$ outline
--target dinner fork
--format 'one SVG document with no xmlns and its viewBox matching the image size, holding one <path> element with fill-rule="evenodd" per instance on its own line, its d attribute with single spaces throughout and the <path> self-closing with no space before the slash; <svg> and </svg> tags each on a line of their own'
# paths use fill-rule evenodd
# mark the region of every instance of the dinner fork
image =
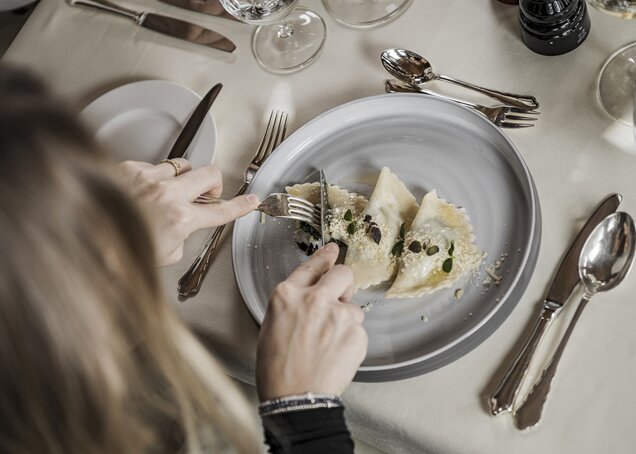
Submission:
<svg viewBox="0 0 636 454">
<path fill-rule="evenodd" d="M 284 193 L 272 193 L 260 203 L 256 210 L 266 214 L 272 217 L 296 220 L 302 222 L 304 222 L 319 230 L 321 223 L 321 208 L 303 198 Z M 222 203 L 226 200 L 202 195 L 195 199 L 195 203 L 208 204 Z"/>
<path fill-rule="evenodd" d="M 459 104 L 469 107 L 481 113 L 497 126 L 504 128 L 524 128 L 534 126 L 534 123 L 522 123 L 536 121 L 540 112 L 533 110 L 528 110 L 511 106 L 499 106 L 489 107 L 477 104 L 472 102 L 451 97 L 419 87 L 419 86 L 403 82 L 396 79 L 389 79 L 385 81 L 385 90 L 390 93 L 397 92 L 420 93 L 452 101 Z"/>
<path fill-rule="evenodd" d="M 281 111 L 273 111 L 270 115 L 266 130 L 255 154 L 244 172 L 244 182 L 237 192 L 235 196 L 239 196 L 245 193 L 254 176 L 264 162 L 285 137 L 286 133 L 288 118 L 288 113 Z M 207 272 L 210 264 L 216 254 L 221 236 L 225 225 L 216 228 L 201 252 L 196 258 L 190 267 L 181 277 L 178 282 L 178 292 L 181 297 L 186 298 L 192 296 L 198 292 L 201 286 L 203 279 Z"/>
</svg>

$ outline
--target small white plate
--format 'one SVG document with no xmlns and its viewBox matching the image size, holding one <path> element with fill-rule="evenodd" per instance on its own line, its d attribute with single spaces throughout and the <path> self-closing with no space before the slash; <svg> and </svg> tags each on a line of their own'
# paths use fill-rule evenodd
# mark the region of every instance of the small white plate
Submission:
<svg viewBox="0 0 636 454">
<path fill-rule="evenodd" d="M 199 95 L 190 89 L 171 81 L 157 80 L 151 80 L 132 83 L 121 86 L 106 93 L 95 100 L 83 110 L 80 117 L 95 134 L 98 142 L 118 160 L 133 160 L 157 163 L 166 157 L 185 123 L 201 99 Z M 211 113 L 209 111 L 184 157 L 189 160 L 194 168 L 211 163 L 215 155 L 216 127 Z"/>
<path fill-rule="evenodd" d="M 443 366 L 472 350 L 495 331 L 516 306 L 532 275 L 539 249 L 541 220 L 539 203 L 531 176 L 521 156 L 507 137 L 484 117 L 468 109 L 450 102 L 417 94 L 391 94 L 356 100 L 325 113 L 303 126 L 282 143 L 253 178 L 249 191 L 263 197 L 270 193 L 284 191 L 284 186 L 301 181 L 315 169 L 324 169 L 328 182 L 369 196 L 382 166 L 389 166 L 419 199 L 427 192 L 436 188 L 440 196 L 466 209 L 474 229 L 478 246 L 488 254 L 485 263 L 496 269 L 492 272 L 502 277 L 499 285 L 487 284 L 485 272 L 450 288 L 418 298 L 383 300 L 384 287 L 358 291 L 353 302 L 367 307 L 364 325 L 369 336 L 368 354 L 355 379 L 362 381 L 383 381 L 411 377 Z M 236 280 L 246 305 L 257 322 L 263 321 L 269 296 L 276 285 L 306 258 L 293 241 L 294 223 L 268 218 L 263 224 L 257 212 L 237 220 L 234 227 L 233 256 Z M 458 288 L 464 289 L 462 298 L 455 298 L 454 291 Z"/>
</svg>

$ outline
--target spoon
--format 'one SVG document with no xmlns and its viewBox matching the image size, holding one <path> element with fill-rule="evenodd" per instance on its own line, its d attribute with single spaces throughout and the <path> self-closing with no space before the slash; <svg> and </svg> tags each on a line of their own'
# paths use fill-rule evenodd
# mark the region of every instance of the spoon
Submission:
<svg viewBox="0 0 636 454">
<path fill-rule="evenodd" d="M 539 105 L 535 97 L 508 93 L 485 88 L 470 83 L 464 82 L 446 75 L 433 73 L 431 64 L 423 57 L 414 52 L 407 50 L 394 48 L 383 51 L 381 55 L 382 64 L 389 73 L 398 79 L 411 84 L 424 84 L 429 81 L 434 80 L 441 80 L 453 83 L 479 92 L 512 106 L 530 110 L 538 109 Z"/>
<path fill-rule="evenodd" d="M 549 391 L 559 361 L 576 323 L 589 300 L 597 293 L 610 290 L 618 285 L 628 274 L 633 261 L 636 244 L 634 240 L 636 233 L 633 220 L 629 214 L 622 212 L 616 212 L 606 217 L 592 232 L 583 246 L 579 260 L 579 276 L 585 288 L 585 292 L 575 313 L 563 337 L 548 366 L 524 402 L 515 413 L 515 421 L 518 428 L 523 429 L 536 425 L 540 420 L 542 409 Z"/>
</svg>

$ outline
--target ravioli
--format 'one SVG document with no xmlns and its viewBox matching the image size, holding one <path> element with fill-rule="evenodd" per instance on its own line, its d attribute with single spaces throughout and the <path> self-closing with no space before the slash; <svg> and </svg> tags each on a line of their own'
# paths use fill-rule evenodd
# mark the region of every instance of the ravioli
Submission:
<svg viewBox="0 0 636 454">
<path fill-rule="evenodd" d="M 435 189 L 424 196 L 419 210 L 404 240 L 404 248 L 399 260 L 399 270 L 393 284 L 386 294 L 386 298 L 414 298 L 450 286 L 465 274 L 478 268 L 484 254 L 477 248 L 469 219 L 464 209 L 457 207 L 438 197 Z"/>
<path fill-rule="evenodd" d="M 359 217 L 353 212 L 350 220 L 345 219 L 341 212 L 334 212 L 330 226 L 332 237 L 346 243 L 348 247 L 345 263 L 353 270 L 355 287 L 363 289 L 392 279 L 397 270 L 397 262 L 391 251 L 398 237 L 402 224 L 410 225 L 418 210 L 418 205 L 416 199 L 401 181 L 385 166 L 381 171 L 373 192 L 366 207 Z M 336 205 L 330 200 L 332 207 Z"/>
</svg>

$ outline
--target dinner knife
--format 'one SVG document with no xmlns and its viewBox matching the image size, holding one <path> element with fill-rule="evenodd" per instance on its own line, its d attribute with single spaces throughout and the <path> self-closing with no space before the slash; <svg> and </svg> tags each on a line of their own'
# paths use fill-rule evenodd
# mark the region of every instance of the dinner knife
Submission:
<svg viewBox="0 0 636 454">
<path fill-rule="evenodd" d="M 542 311 L 532 330 L 530 335 L 517 355 L 493 394 L 490 398 L 491 414 L 497 415 L 503 412 L 511 411 L 516 395 L 528 369 L 535 351 L 547 328 L 560 312 L 572 292 L 579 281 L 578 262 L 581 250 L 590 233 L 606 216 L 616 211 L 622 199 L 621 194 L 612 194 L 603 201 L 590 217 L 577 236 L 564 256 L 552 282 L 542 306 Z"/>
<path fill-rule="evenodd" d="M 329 207 L 328 190 L 328 186 L 325 175 L 324 171 L 320 169 L 319 173 L 320 189 L 320 206 L 321 224 L 320 229 L 322 246 L 325 246 L 326 242 L 326 233 L 325 231 L 327 223 L 327 218 Z"/>
<path fill-rule="evenodd" d="M 191 142 L 195 136 L 222 87 L 222 83 L 216 83 L 206 94 L 201 100 L 187 121 L 176 140 L 169 154 L 167 159 L 180 158 L 184 156 Z"/>
<path fill-rule="evenodd" d="M 140 12 L 119 6 L 107 0 L 68 0 L 72 6 L 79 5 L 92 7 L 127 17 L 131 19 L 139 26 L 161 33 L 194 43 L 220 50 L 226 52 L 233 52 L 236 47 L 233 42 L 219 33 L 189 22 L 174 18 L 145 11 Z"/>
<path fill-rule="evenodd" d="M 230 19 L 240 23 L 243 23 L 226 11 L 218 0 L 158 0 L 161 2 L 184 9 L 217 17 L 221 17 L 225 19 Z"/>
</svg>

